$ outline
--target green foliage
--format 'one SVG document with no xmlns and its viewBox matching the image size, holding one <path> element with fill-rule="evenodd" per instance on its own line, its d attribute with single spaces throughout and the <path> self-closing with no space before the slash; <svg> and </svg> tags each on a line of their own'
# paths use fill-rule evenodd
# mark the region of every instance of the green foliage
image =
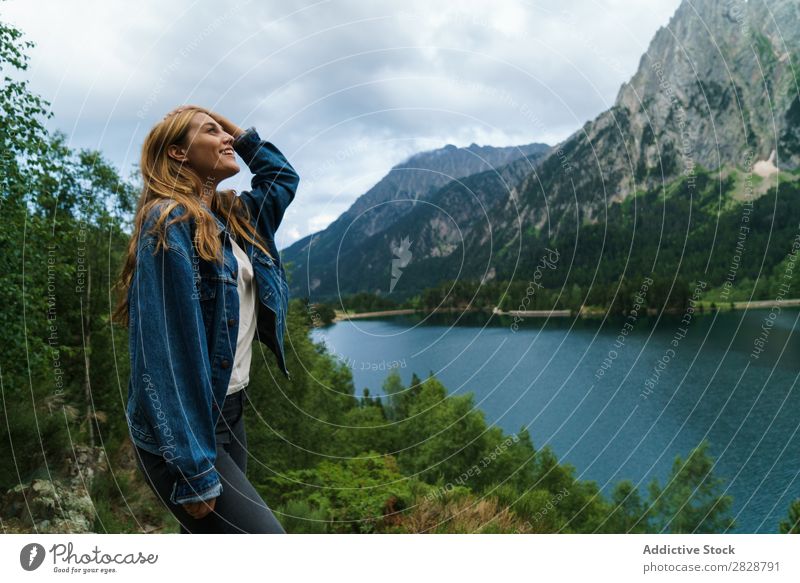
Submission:
<svg viewBox="0 0 800 583">
<path fill-rule="evenodd" d="M 653 525 L 656 532 L 682 533 L 722 533 L 734 528 L 735 522 L 729 515 L 733 497 L 718 493 L 725 481 L 712 475 L 713 460 L 707 451 L 708 442 L 704 439 L 690 454 L 685 462 L 678 455 L 674 461 L 671 475 L 663 489 L 655 480 L 649 486 Z"/>
<path fill-rule="evenodd" d="M 795 154 L 800 153 L 800 123 L 800 97 L 795 96 L 788 111 L 785 116 L 786 128 L 780 139 L 781 150 L 784 150 L 791 154 Z"/>
<path fill-rule="evenodd" d="M 127 362 L 118 367 L 113 354 L 127 354 L 126 337 L 114 339 L 102 308 L 108 306 L 110 287 L 127 240 L 122 221 L 113 211 L 131 209 L 134 187 L 121 180 L 99 152 L 70 150 L 62 133 L 47 134 L 43 120 L 51 116 L 47 102 L 30 92 L 26 81 L 15 81 L 6 76 L 0 98 L 3 120 L 0 129 L 2 191 L 0 197 L 4 226 L 0 234 L 0 325 L 4 334 L 4 357 L 0 370 L 3 385 L 2 416 L 15 421 L 0 430 L 4 450 L 17 453 L 0 458 L 0 487 L 11 487 L 44 465 L 59 467 L 71 434 L 73 438 L 93 440 L 112 407 L 118 406 L 119 396 L 107 391 L 91 392 L 93 373 L 98 387 L 119 375 L 126 375 Z M 19 42 L 21 32 L 0 22 L 0 66 L 4 72 L 27 69 L 24 48 L 33 45 Z M 125 428 L 115 415 L 115 422 L 108 428 L 119 436 Z"/>
<path fill-rule="evenodd" d="M 327 503 L 324 507 L 316 507 L 311 501 L 304 499 L 295 499 L 273 508 L 273 512 L 287 532 L 291 534 L 321 534 L 328 533 L 329 515 Z"/>
<path fill-rule="evenodd" d="M 397 308 L 398 304 L 395 300 L 370 293 L 363 292 L 361 293 L 346 295 L 341 297 L 341 306 L 347 311 L 358 313 L 388 310 Z"/>
<path fill-rule="evenodd" d="M 623 480 L 616 485 L 612 493 L 610 502 L 611 508 L 607 518 L 606 532 L 618 533 L 646 533 L 648 522 L 647 518 L 648 508 L 634 484 L 628 480 Z"/>
<path fill-rule="evenodd" d="M 778 532 L 782 534 L 800 534 L 800 497 L 791 503 L 787 518 L 779 523 Z"/>
<path fill-rule="evenodd" d="M 309 306 L 309 311 L 312 322 L 315 326 L 324 326 L 332 323 L 336 315 L 334 307 L 332 305 L 325 303 L 318 303 Z"/>
<path fill-rule="evenodd" d="M 320 516 L 324 515 L 330 532 L 350 532 L 365 533 L 374 532 L 377 526 L 391 520 L 411 502 L 412 496 L 408 481 L 399 471 L 393 458 L 371 451 L 341 463 L 323 462 L 313 469 L 288 472 L 285 476 L 272 478 L 270 491 L 281 491 L 280 499 L 282 503 L 288 505 L 293 502 L 304 502 L 314 515 Z"/>
<path fill-rule="evenodd" d="M 723 180 L 698 167 L 693 181 L 684 176 L 668 184 L 608 206 L 602 221 L 564 229 L 555 239 L 529 237 L 519 265 L 505 271 L 498 260 L 498 279 L 484 282 L 461 276 L 457 281 L 442 279 L 435 285 L 421 290 L 412 307 L 430 311 L 439 308 L 472 308 L 512 310 L 578 310 L 584 305 L 597 307 L 618 315 L 626 314 L 634 304 L 643 279 L 650 276 L 654 282 L 647 290 L 643 309 L 684 311 L 693 292 L 693 282 L 702 280 L 708 284 L 702 299 L 720 301 L 720 286 L 727 281 L 742 227 L 747 228 L 745 245 L 737 264 L 734 290 L 726 300 L 774 299 L 786 273 L 785 269 L 800 214 L 800 185 L 795 181 L 783 181 L 767 195 L 755 199 L 744 223 L 745 207 L 734 197 L 738 187 L 734 177 Z M 558 249 L 560 258 L 556 269 L 538 268 L 541 257 L 548 255 L 546 249 Z"/>
</svg>

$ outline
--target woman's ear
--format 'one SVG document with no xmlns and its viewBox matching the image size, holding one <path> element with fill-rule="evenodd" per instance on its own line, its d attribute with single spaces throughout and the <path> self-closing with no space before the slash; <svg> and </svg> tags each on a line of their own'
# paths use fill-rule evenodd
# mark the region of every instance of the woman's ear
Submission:
<svg viewBox="0 0 800 583">
<path fill-rule="evenodd" d="M 180 162 L 184 163 L 188 161 L 188 157 L 186 155 L 186 150 L 178 145 L 172 144 L 167 149 L 167 155 L 176 160 Z"/>
</svg>

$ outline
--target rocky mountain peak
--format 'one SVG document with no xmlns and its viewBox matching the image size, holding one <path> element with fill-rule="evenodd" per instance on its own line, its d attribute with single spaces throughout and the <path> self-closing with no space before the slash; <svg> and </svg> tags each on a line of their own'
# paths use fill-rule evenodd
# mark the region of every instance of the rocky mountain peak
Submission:
<svg viewBox="0 0 800 583">
<path fill-rule="evenodd" d="M 684 0 L 666 26 L 659 29 L 642 58 L 636 74 L 622 86 L 615 104 L 630 117 L 630 135 L 638 164 L 652 169 L 659 164 L 660 147 L 671 145 L 694 163 L 712 169 L 728 164 L 744 166 L 747 159 L 765 160 L 777 149 L 779 167 L 791 169 L 800 165 L 800 149 L 793 135 L 793 122 L 788 113 L 799 97 L 791 60 L 797 58 L 800 46 L 800 3 L 789 0 L 773 0 L 768 2 Z"/>
</svg>

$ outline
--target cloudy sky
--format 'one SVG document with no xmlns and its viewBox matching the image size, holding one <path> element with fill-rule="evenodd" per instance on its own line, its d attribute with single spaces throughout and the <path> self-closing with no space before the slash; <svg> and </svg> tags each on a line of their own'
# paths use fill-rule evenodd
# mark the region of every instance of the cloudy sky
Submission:
<svg viewBox="0 0 800 583">
<path fill-rule="evenodd" d="M 134 169 L 145 133 L 169 110 L 182 103 L 199 104 L 221 112 L 244 128 L 253 125 L 284 152 L 302 178 L 297 196 L 287 213 L 276 241 L 280 248 L 329 224 L 394 166 L 416 152 L 440 148 L 447 144 L 509 146 L 535 142 L 558 143 L 612 104 L 621 84 L 633 74 L 656 29 L 667 24 L 681 0 L 438 1 L 432 0 L 370 1 L 366 0 L 197 2 L 141 0 L 136 2 L 12 0 L 0 4 L 2 19 L 19 27 L 35 45 L 27 73 L 32 89 L 51 102 L 54 115 L 48 126 L 66 132 L 73 147 L 99 148 L 127 177 Z M 223 187 L 250 188 L 247 167 Z"/>
</svg>

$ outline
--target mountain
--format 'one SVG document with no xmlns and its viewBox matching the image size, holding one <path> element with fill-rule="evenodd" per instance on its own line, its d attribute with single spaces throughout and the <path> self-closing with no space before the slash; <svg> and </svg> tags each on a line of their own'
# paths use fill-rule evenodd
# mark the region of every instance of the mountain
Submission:
<svg viewBox="0 0 800 583">
<path fill-rule="evenodd" d="M 549 150 L 549 145 L 536 143 L 512 147 L 479 146 L 473 142 L 469 147 L 459 148 L 451 144 L 439 149 L 416 154 L 404 162 L 393 167 L 387 175 L 354 202 L 352 206 L 324 230 L 301 239 L 281 252 L 283 262 L 292 262 L 292 292 L 300 295 L 323 294 L 336 296 L 338 284 L 344 283 L 349 292 L 358 290 L 358 276 L 354 281 L 342 276 L 342 271 L 351 272 L 354 260 L 366 255 L 377 236 L 388 228 L 396 225 L 408 214 L 421 210 L 428 211 L 436 206 L 435 198 L 440 189 L 465 177 L 506 168 L 498 173 L 508 184 L 506 189 L 515 187 L 530 171 L 536 162 Z M 488 193 L 490 198 L 495 196 L 497 189 L 493 188 Z M 467 213 L 459 212 L 458 216 L 466 219 Z"/>
<path fill-rule="evenodd" d="M 650 201 L 659 190 L 688 199 L 686 221 L 715 221 L 713 211 L 691 217 L 695 197 L 707 208 L 713 200 L 713 176 L 721 183 L 714 203 L 721 209 L 767 192 L 779 173 L 781 181 L 796 179 L 800 160 L 800 89 L 794 73 L 800 63 L 800 4 L 795 0 L 733 1 L 683 1 L 666 26 L 657 31 L 632 78 L 621 86 L 614 105 L 542 155 L 492 171 L 483 171 L 427 190 L 425 205 L 398 204 L 394 213 L 363 220 L 356 215 L 368 209 L 367 195 L 355 214 L 347 211 L 331 237 L 320 237 L 313 256 L 333 260 L 333 266 L 300 263 L 302 274 L 310 273 L 311 286 L 296 284 L 296 293 L 333 297 L 341 293 L 367 291 L 407 296 L 446 279 L 503 280 L 533 277 L 542 248 L 558 242 L 577 255 L 594 255 L 600 248 L 581 249 L 577 242 L 585 226 L 600 225 L 609 233 L 617 225 L 609 218 L 621 216 L 615 207 L 646 192 Z M 612 257 L 624 257 L 633 240 L 621 241 L 606 250 Z M 351 245 L 345 225 L 363 223 L 357 244 Z M 711 252 L 670 235 L 666 239 L 695 253 Z M 619 274 L 600 269 L 600 278 L 615 277 Z M 664 225 L 645 225 L 654 236 Z M 691 229 L 706 230 L 707 224 L 690 224 Z M 592 239 L 605 248 L 606 238 Z M 703 193 L 699 191 L 698 177 L 702 176 Z M 670 248 L 663 255 L 677 255 Z"/>
<path fill-rule="evenodd" d="M 539 180 L 532 176 L 524 190 L 525 219 L 542 228 L 549 221 L 556 233 L 560 224 L 574 225 L 579 208 L 582 220 L 595 221 L 609 202 L 621 201 L 636 190 L 645 190 L 682 175 L 691 176 L 698 166 L 708 169 L 718 169 L 731 166 L 748 167 L 769 159 L 775 150 L 777 167 L 794 170 L 800 162 L 800 93 L 792 66 L 797 67 L 800 44 L 800 3 L 793 0 L 773 0 L 764 2 L 684 0 L 667 25 L 657 31 L 631 80 L 621 87 L 613 107 L 579 130 L 553 150 L 562 152 L 544 161 Z M 541 204 L 541 189 L 547 193 L 549 209 Z"/>
</svg>

